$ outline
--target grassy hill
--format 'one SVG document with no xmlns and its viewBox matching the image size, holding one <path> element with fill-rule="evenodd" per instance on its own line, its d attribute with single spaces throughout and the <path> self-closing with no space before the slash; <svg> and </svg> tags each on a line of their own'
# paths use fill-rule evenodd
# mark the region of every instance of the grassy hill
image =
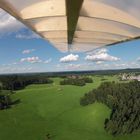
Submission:
<svg viewBox="0 0 140 140">
<path fill-rule="evenodd" d="M 19 98 L 21 99 L 21 103 L 12 107 L 11 109 L 0 111 L 0 140 L 47 140 L 46 134 L 50 134 L 52 140 L 125 140 L 136 140 L 140 139 L 140 135 L 136 134 L 128 135 L 124 136 L 114 137 L 106 133 L 104 129 L 104 121 L 110 113 L 110 111 L 105 105 L 97 103 L 84 107 L 80 106 L 79 102 L 84 93 L 90 90 L 99 86 L 103 77 L 97 76 L 94 79 L 94 83 L 88 84 L 84 87 L 70 86 L 60 86 L 59 84 L 60 78 L 53 78 L 54 82 L 53 84 L 33 85 L 27 87 L 26 89 L 18 91 L 14 94 L 12 96 L 13 99 Z M 108 81 L 115 80 L 119 80 L 115 76 L 111 77 L 105 76 L 104 78 L 110 80 Z"/>
</svg>

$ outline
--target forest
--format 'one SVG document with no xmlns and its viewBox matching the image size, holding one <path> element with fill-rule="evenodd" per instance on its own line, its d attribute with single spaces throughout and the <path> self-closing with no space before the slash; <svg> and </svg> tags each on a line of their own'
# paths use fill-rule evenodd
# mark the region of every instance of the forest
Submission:
<svg viewBox="0 0 140 140">
<path fill-rule="evenodd" d="M 93 83 L 93 82 L 92 78 L 88 77 L 83 76 L 85 77 L 80 76 L 76 76 L 74 77 L 70 77 L 63 79 L 65 80 L 60 81 L 60 85 L 72 85 L 81 86 L 85 86 L 87 82 L 88 83 Z"/>
<path fill-rule="evenodd" d="M 14 92 L 9 90 L 2 90 L 0 87 L 0 110 L 11 108 L 11 106 L 17 104 L 21 102 L 20 99 L 16 99 L 16 100 L 11 99 L 11 95 L 15 93 Z"/>
<path fill-rule="evenodd" d="M 131 81 L 133 82 L 125 83 L 105 82 L 100 85 L 97 89 L 93 89 L 93 90 L 85 94 L 84 97 L 81 98 L 80 103 L 82 106 L 86 106 L 86 105 L 95 103 L 96 102 L 102 103 L 108 106 L 111 110 L 111 112 L 110 117 L 105 119 L 104 123 L 104 127 L 107 132 L 110 133 L 115 136 L 118 135 L 131 134 L 129 133 L 137 132 L 140 128 L 140 82 L 136 81 Z"/>
<path fill-rule="evenodd" d="M 20 99 L 18 99 L 14 101 L 11 99 L 11 95 L 15 93 L 13 92 L 16 90 L 24 89 L 27 86 L 33 84 L 44 84 L 53 83 L 53 81 L 47 77 L 46 76 L 34 75 L 1 75 L 0 78 L 0 110 L 9 108 L 13 105 L 19 103 L 20 103 Z"/>
<path fill-rule="evenodd" d="M 18 90 L 22 89 L 31 84 L 40 84 L 53 83 L 53 81 L 46 76 L 42 75 L 1 75 L 0 78 L 0 82 L 3 90 Z"/>
</svg>

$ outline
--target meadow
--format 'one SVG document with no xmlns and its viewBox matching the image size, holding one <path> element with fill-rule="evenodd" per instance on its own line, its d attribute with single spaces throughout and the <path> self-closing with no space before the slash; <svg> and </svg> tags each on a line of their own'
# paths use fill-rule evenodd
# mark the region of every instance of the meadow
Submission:
<svg viewBox="0 0 140 140">
<path fill-rule="evenodd" d="M 50 140 L 136 140 L 140 139 L 140 134 L 134 134 L 114 137 L 106 132 L 104 129 L 104 120 L 108 117 L 110 113 L 110 109 L 106 106 L 100 103 L 96 103 L 84 107 L 80 105 L 80 98 L 87 92 L 93 89 L 98 87 L 102 81 L 101 79 L 107 79 L 107 81 L 119 81 L 116 76 L 110 77 L 112 76 L 93 76 L 94 82 L 82 87 L 65 85 L 63 86 L 59 85 L 61 78 L 52 78 L 54 82 L 53 84 L 49 84 L 31 85 L 22 90 L 17 91 L 12 97 L 14 99 L 21 98 L 21 103 L 13 106 L 9 109 L 0 111 L 0 140 L 47 140 L 46 135 L 50 135 Z"/>
</svg>

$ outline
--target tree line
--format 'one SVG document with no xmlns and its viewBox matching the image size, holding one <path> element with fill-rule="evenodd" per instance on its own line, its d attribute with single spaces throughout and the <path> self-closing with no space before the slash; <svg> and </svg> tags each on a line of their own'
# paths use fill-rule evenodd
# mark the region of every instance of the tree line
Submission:
<svg viewBox="0 0 140 140">
<path fill-rule="evenodd" d="M 12 105 L 20 103 L 20 99 L 13 100 L 12 101 L 11 96 L 13 93 L 12 91 L 4 90 L 3 91 L 0 87 L 0 110 L 7 109 L 11 107 Z"/>
<path fill-rule="evenodd" d="M 15 93 L 13 91 L 22 89 L 31 84 L 44 84 L 53 83 L 53 81 L 46 76 L 40 75 L 1 75 L 0 78 L 0 110 L 10 108 L 12 105 L 20 103 L 20 99 L 14 100 L 14 101 L 11 99 L 11 95 Z"/>
<path fill-rule="evenodd" d="M 53 83 L 53 81 L 47 77 L 38 75 L 6 75 L 8 76 L 3 75 L 1 76 L 0 77 L 0 81 L 3 89 L 6 90 L 18 90 L 22 89 L 31 84 L 40 84 Z"/>
<path fill-rule="evenodd" d="M 104 127 L 106 130 L 108 132 L 115 136 L 116 135 L 129 134 L 134 132 L 135 131 L 140 129 L 140 82 L 136 81 L 132 81 L 134 82 L 127 83 L 123 83 L 107 82 L 101 84 L 97 89 L 93 89 L 93 90 L 85 94 L 84 97 L 81 98 L 80 103 L 81 105 L 85 106 L 89 104 L 91 104 L 97 101 L 106 105 L 112 110 L 109 118 L 106 118 L 104 123 Z"/>
<path fill-rule="evenodd" d="M 92 78 L 88 77 L 78 77 L 72 78 L 68 77 L 70 78 L 65 78 L 64 80 L 60 81 L 60 85 L 70 85 L 83 86 L 87 84 L 85 83 L 92 83 L 93 82 Z"/>
</svg>

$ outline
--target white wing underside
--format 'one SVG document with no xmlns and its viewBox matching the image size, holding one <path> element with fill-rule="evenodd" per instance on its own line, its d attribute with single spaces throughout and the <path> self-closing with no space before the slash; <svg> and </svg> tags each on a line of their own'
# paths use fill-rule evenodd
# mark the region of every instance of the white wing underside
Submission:
<svg viewBox="0 0 140 140">
<path fill-rule="evenodd" d="M 75 52 L 88 51 L 99 48 L 107 46 L 113 44 L 117 44 L 117 43 L 135 39 L 140 37 L 140 14 L 139 16 L 140 10 L 140 0 L 84 0 L 81 7 L 72 42 L 69 45 L 68 40 L 68 30 L 67 11 L 66 0 L 0 0 L 0 7 L 5 10 L 9 13 L 27 26 L 32 30 L 38 34 L 43 38 L 47 40 L 55 47 L 60 51 L 65 52 L 69 50 Z"/>
</svg>

